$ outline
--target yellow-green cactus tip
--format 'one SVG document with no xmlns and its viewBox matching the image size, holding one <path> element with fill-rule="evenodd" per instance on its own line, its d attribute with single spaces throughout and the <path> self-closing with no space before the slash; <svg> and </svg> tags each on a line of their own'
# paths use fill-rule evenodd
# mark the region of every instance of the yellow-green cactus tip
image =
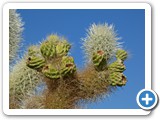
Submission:
<svg viewBox="0 0 160 120">
<path fill-rule="evenodd" d="M 123 61 L 127 59 L 128 55 L 127 51 L 123 50 L 124 49 L 119 49 L 118 51 L 117 49 L 116 55 L 117 59 L 121 59 Z"/>
</svg>

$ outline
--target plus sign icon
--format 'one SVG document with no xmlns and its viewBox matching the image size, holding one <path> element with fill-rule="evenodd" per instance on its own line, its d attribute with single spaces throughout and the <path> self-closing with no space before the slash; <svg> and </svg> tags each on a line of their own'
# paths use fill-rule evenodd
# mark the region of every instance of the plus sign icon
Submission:
<svg viewBox="0 0 160 120">
<path fill-rule="evenodd" d="M 144 89 L 140 91 L 137 95 L 137 99 L 136 99 L 138 104 L 141 108 L 145 110 L 149 110 L 155 107 L 157 103 L 158 100 L 157 95 L 153 90 L 148 90 Z"/>
</svg>

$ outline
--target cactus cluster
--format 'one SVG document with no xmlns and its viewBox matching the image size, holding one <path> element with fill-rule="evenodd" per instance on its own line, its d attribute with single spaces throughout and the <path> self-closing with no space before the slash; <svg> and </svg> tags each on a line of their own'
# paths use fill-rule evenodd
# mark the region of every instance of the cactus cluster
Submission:
<svg viewBox="0 0 160 120">
<path fill-rule="evenodd" d="M 115 86 L 121 86 L 125 85 L 127 80 L 126 79 L 126 78 L 123 73 L 126 69 L 125 64 L 124 66 L 124 62 L 127 58 L 127 52 L 124 50 L 121 49 L 117 50 L 115 57 L 116 55 L 116 61 L 112 62 L 111 64 L 107 65 L 107 60 L 103 51 L 102 50 L 96 51 L 98 52 L 93 53 L 92 62 L 94 66 L 95 69 L 100 72 L 100 71 L 104 71 L 108 70 L 109 72 L 108 80 L 110 85 Z M 107 74 L 107 72 L 101 72 L 104 74 L 101 76 L 106 76 Z"/>
<path fill-rule="evenodd" d="M 123 74 L 123 72 L 126 68 L 124 64 L 124 62 L 127 58 L 127 53 L 125 50 L 121 49 L 121 43 L 117 41 L 120 39 L 118 38 L 113 26 L 114 25 L 109 25 L 105 23 L 106 24 L 101 24 L 95 25 L 97 24 L 92 24 L 88 31 L 87 37 L 83 39 L 83 48 L 87 57 L 89 58 L 89 62 L 92 63 L 95 69 L 100 72 L 102 71 L 106 71 L 107 72 L 102 72 L 103 74 L 102 76 L 107 76 L 107 75 L 109 71 L 108 80 L 110 85 L 113 86 L 122 86 L 126 84 L 126 78 Z M 116 61 L 115 61 L 111 63 L 109 62 L 115 57 L 116 57 Z M 101 76 L 99 77 L 101 78 Z"/>
<path fill-rule="evenodd" d="M 76 67 L 74 63 L 74 59 L 72 57 L 68 56 L 68 53 L 71 46 L 64 38 L 57 37 L 59 36 L 52 34 L 49 36 L 48 36 L 46 40 L 42 42 L 40 46 L 40 50 L 41 54 L 35 54 L 36 52 L 32 46 L 28 51 L 28 54 L 29 56 L 26 63 L 29 68 L 35 69 L 41 72 L 47 77 L 51 79 L 60 79 L 66 77 L 72 76 L 75 72 L 76 71 Z"/>
<path fill-rule="evenodd" d="M 89 59 L 85 69 L 81 71 L 77 71 L 76 65 L 75 65 L 73 57 L 69 56 L 68 53 L 71 47 L 71 45 L 65 39 L 58 36 L 54 34 L 49 35 L 40 45 L 37 50 L 33 45 L 28 50 L 28 57 L 26 60 L 26 65 L 30 68 L 38 71 L 43 74 L 47 86 L 47 90 L 44 94 L 44 99 L 40 105 L 44 105 L 44 108 L 75 108 L 76 105 L 83 100 L 87 100 L 92 101 L 96 100 L 107 93 L 109 94 L 113 87 L 109 86 L 123 86 L 126 84 L 127 80 L 126 76 L 123 73 L 126 68 L 124 62 L 127 58 L 127 52 L 120 48 L 120 43 L 116 40 L 120 40 L 118 39 L 116 34 L 112 25 L 104 24 L 100 24 L 96 25 L 94 23 L 88 31 L 88 36 L 84 39 L 83 46 L 85 53 Z M 113 58 L 116 57 L 116 60 L 113 62 Z"/>
<path fill-rule="evenodd" d="M 47 41 L 44 41 L 41 45 L 40 49 L 41 51 L 41 55 L 42 53 L 43 57 L 47 59 L 48 58 L 55 58 L 59 57 L 66 56 L 69 51 L 69 50 L 71 46 L 66 40 L 62 38 L 62 39 L 57 36 L 58 35 L 53 35 L 53 34 L 49 36 L 46 40 Z"/>
</svg>

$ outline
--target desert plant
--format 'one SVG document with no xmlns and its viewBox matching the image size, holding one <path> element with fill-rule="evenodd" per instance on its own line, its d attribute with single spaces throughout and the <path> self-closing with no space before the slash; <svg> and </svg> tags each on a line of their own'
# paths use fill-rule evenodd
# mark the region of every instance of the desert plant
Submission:
<svg viewBox="0 0 160 120">
<path fill-rule="evenodd" d="M 91 27 L 89 32 L 87 36 L 84 40 L 83 47 L 86 55 L 88 55 L 89 61 L 87 65 L 83 70 L 79 71 L 77 70 L 76 66 L 72 57 L 68 55 L 69 50 L 71 46 L 65 39 L 54 34 L 52 34 L 43 41 L 40 46 L 40 53 L 37 54 L 36 49 L 35 51 L 33 47 L 28 50 L 28 57 L 26 61 L 26 65 L 32 69 L 36 70 L 42 74 L 43 74 L 44 78 L 43 80 L 46 82 L 47 88 L 43 95 L 43 100 L 41 104 L 44 105 L 44 108 L 51 108 L 49 109 L 58 108 L 75 108 L 83 101 L 96 101 L 98 97 L 103 97 L 104 95 L 112 92 L 112 88 L 116 86 L 124 86 L 126 83 L 126 78 L 123 74 L 123 72 L 126 68 L 124 65 L 124 61 L 127 57 L 127 52 L 119 47 L 120 43 L 116 41 L 118 40 L 112 26 L 108 26 L 107 24 L 101 25 L 97 25 L 97 27 L 94 23 Z M 116 57 L 116 61 L 112 63 L 109 61 L 114 57 Z"/>
<path fill-rule="evenodd" d="M 26 57 L 28 56 L 25 56 L 25 57 L 18 61 L 17 62 L 13 67 L 11 73 L 10 71 L 9 87 L 10 109 L 15 109 L 20 108 L 22 103 L 24 99 L 26 99 L 27 96 L 33 92 L 34 92 L 35 89 L 38 84 L 40 84 L 41 80 L 42 80 L 42 76 L 36 71 L 31 69 L 26 66 Z"/>
<path fill-rule="evenodd" d="M 19 12 L 18 14 L 17 11 L 14 9 L 10 9 L 9 12 L 9 61 L 10 65 L 15 62 L 17 55 L 17 53 L 21 45 L 20 44 L 22 40 L 23 25 L 24 25 L 22 21 L 22 17 L 21 19 Z"/>
<path fill-rule="evenodd" d="M 70 56 L 68 56 L 68 52 L 71 46 L 65 39 L 53 34 L 52 34 L 46 38 L 46 40 L 41 43 L 40 48 L 41 54 L 37 54 L 36 50 L 32 47 L 29 48 L 28 53 L 28 57 L 26 63 L 27 66 L 42 73 L 45 77 L 44 80 L 46 83 L 48 88 L 48 92 L 45 92 L 46 95 L 44 101 L 45 108 L 70 108 L 74 102 L 70 98 L 75 95 L 73 95 L 75 92 L 77 85 L 75 85 L 79 82 L 76 80 L 76 66 L 74 63 L 74 59 Z M 60 100 L 64 100 L 61 103 Z"/>
<path fill-rule="evenodd" d="M 24 28 L 23 27 L 24 23 L 23 25 L 22 19 L 16 9 L 10 9 L 9 12 L 9 56 L 10 70 L 9 89 L 9 99 L 10 103 L 9 104 L 9 108 L 14 109 L 21 108 L 21 105 L 26 98 L 30 96 L 29 94 L 33 93 L 36 87 L 40 82 L 42 79 L 42 78 L 38 72 L 31 69 L 26 66 L 26 55 L 21 59 L 20 60 L 20 55 L 17 53 L 20 53 L 20 47 L 22 44 L 22 33 Z M 37 46 L 32 46 L 28 49 L 33 49 L 35 50 L 33 51 L 37 53 L 32 53 L 31 52 L 29 53 L 38 55 Z"/>
</svg>

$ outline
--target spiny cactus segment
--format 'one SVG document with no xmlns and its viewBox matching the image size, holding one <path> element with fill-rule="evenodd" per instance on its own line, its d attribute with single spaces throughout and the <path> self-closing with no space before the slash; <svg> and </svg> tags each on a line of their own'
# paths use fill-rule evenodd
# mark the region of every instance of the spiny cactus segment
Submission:
<svg viewBox="0 0 160 120">
<path fill-rule="evenodd" d="M 121 49 L 119 50 L 117 50 L 116 54 L 116 58 L 119 59 L 123 60 L 122 61 L 126 60 L 128 55 L 126 51 Z"/>
<path fill-rule="evenodd" d="M 56 35 L 51 34 L 42 44 L 41 43 L 40 50 L 41 54 L 38 53 L 36 48 L 35 50 L 34 47 L 31 47 L 28 51 L 29 57 L 27 61 L 27 66 L 33 69 L 37 69 L 42 68 L 41 71 L 45 76 L 51 79 L 59 79 L 67 76 L 74 75 L 72 74 L 76 71 L 76 67 L 74 63 L 74 59 L 71 57 L 67 56 L 68 53 L 71 46 L 66 40 L 62 39 Z"/>
<path fill-rule="evenodd" d="M 115 86 L 124 86 L 125 85 L 127 81 L 125 75 L 124 77 L 123 73 L 118 72 L 114 72 L 110 74 L 109 77 L 109 81 L 110 85 Z"/>
<path fill-rule="evenodd" d="M 61 74 L 64 78 L 65 77 L 69 75 L 73 75 L 76 70 L 76 67 L 74 63 L 74 59 L 73 58 L 68 56 L 64 56 L 62 59 L 62 65 Z"/>
<path fill-rule="evenodd" d="M 39 47 L 37 46 L 30 46 L 28 49 L 28 54 L 27 63 L 26 61 L 27 66 L 33 69 L 38 70 L 44 66 L 45 64 L 45 60 L 41 55 L 39 49 Z"/>
<path fill-rule="evenodd" d="M 22 38 L 22 34 L 24 27 L 23 29 L 24 24 L 22 20 L 21 16 L 17 11 L 16 9 L 10 9 L 9 12 L 9 61 L 10 65 L 14 65 L 11 63 L 13 63 L 18 59 L 16 59 L 18 55 L 20 47 L 21 47 Z"/>
<path fill-rule="evenodd" d="M 92 60 L 95 67 L 96 68 L 100 70 L 104 69 L 103 68 L 106 64 L 106 53 L 105 55 L 104 51 L 100 50 L 98 51 L 93 53 L 93 55 Z"/>
<path fill-rule="evenodd" d="M 52 42 L 54 41 L 46 41 L 42 43 L 40 49 L 42 54 L 44 58 L 48 58 L 53 57 L 51 58 L 55 57 L 56 53 L 56 47 L 54 43 Z"/>
<path fill-rule="evenodd" d="M 66 53 L 68 53 L 71 46 L 69 45 L 71 44 L 67 44 L 69 43 L 65 40 L 57 44 L 56 49 L 57 56 L 63 56 L 68 54 Z"/>
<path fill-rule="evenodd" d="M 127 52 L 125 50 L 119 49 L 121 50 L 117 50 L 116 55 L 117 60 L 109 65 L 108 68 L 108 69 L 110 73 L 109 77 L 109 81 L 110 85 L 115 86 L 122 86 L 126 84 L 127 80 L 123 73 L 126 68 L 123 62 L 127 59 Z"/>
<path fill-rule="evenodd" d="M 109 65 L 108 68 L 109 71 L 112 72 L 122 72 L 127 68 L 125 66 L 119 58 L 118 60 L 117 60 Z"/>
<path fill-rule="evenodd" d="M 42 68 L 45 64 L 45 60 L 42 58 L 34 56 L 30 56 L 29 58 L 28 56 L 27 65 L 27 66 L 33 69 L 37 69 Z"/>
</svg>

